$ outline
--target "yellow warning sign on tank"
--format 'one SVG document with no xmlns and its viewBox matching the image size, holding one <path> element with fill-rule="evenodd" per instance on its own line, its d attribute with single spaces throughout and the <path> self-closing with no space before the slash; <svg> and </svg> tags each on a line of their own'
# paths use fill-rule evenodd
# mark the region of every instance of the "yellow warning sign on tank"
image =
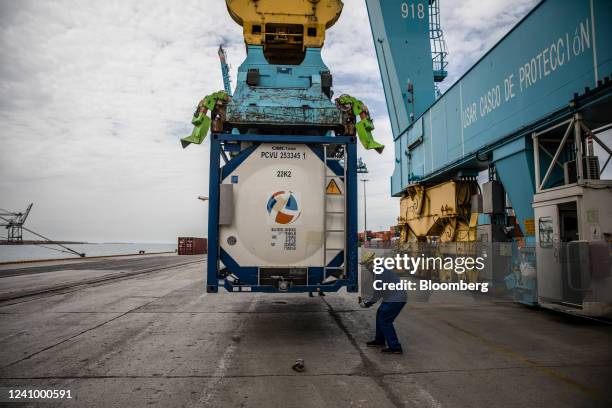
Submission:
<svg viewBox="0 0 612 408">
<path fill-rule="evenodd" d="M 329 194 L 334 194 L 338 195 L 342 194 L 340 189 L 334 179 L 331 179 L 326 188 L 326 193 Z"/>
</svg>

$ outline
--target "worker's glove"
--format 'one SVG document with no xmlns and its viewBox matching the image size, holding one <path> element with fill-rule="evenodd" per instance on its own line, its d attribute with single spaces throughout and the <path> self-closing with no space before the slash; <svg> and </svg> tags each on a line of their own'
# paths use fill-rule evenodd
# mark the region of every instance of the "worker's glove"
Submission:
<svg viewBox="0 0 612 408">
<path fill-rule="evenodd" d="M 364 301 L 360 295 L 358 298 L 359 307 L 360 306 L 362 308 L 366 308 L 370 306 L 368 303 L 369 302 Z"/>
<path fill-rule="evenodd" d="M 368 308 L 372 306 L 373 304 L 373 303 L 366 301 L 365 301 L 360 298 L 359 299 L 359 306 L 363 308 Z"/>
</svg>

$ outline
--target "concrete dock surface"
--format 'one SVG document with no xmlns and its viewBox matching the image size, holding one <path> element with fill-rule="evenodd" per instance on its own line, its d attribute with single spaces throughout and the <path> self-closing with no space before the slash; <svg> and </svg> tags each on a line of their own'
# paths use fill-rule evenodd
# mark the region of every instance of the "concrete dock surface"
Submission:
<svg viewBox="0 0 612 408">
<path fill-rule="evenodd" d="M 404 355 L 384 355 L 377 349 L 364 346 L 373 336 L 376 308 L 359 309 L 355 294 L 341 293 L 309 298 L 306 294 L 255 294 L 205 293 L 204 271 L 207 264 L 199 257 L 172 257 L 117 259 L 9 267 L 0 270 L 0 295 L 6 294 L 0 306 L 0 387 L 51 389 L 70 389 L 73 399 L 13 404 L 19 406 L 138 407 L 500 407 L 608 407 L 612 405 L 612 327 L 603 323 L 580 319 L 484 297 L 409 302 L 395 323 L 404 348 Z M 306 370 L 300 373 L 291 369 L 297 358 L 304 359 Z"/>
<path fill-rule="evenodd" d="M 82 284 L 91 284 L 128 276 L 184 265 L 202 260 L 201 256 L 151 255 L 134 255 L 130 256 L 108 257 L 103 259 L 97 258 L 88 259 L 78 258 L 71 260 L 48 261 L 37 263 L 0 265 L 0 301 L 18 298 L 47 291 L 72 290 Z"/>
</svg>

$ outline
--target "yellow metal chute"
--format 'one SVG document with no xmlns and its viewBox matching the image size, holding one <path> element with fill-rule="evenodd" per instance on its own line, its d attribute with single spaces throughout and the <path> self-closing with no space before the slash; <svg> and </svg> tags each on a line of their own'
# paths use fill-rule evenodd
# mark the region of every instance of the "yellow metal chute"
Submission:
<svg viewBox="0 0 612 408">
<path fill-rule="evenodd" d="M 401 215 L 398 219 L 400 231 L 400 248 L 410 253 L 421 254 L 425 252 L 430 256 L 442 258 L 454 257 L 476 256 L 477 222 L 478 213 L 472 213 L 472 197 L 480 192 L 477 182 L 472 180 L 465 180 L 457 181 L 451 180 L 435 185 L 414 184 L 408 187 L 400 202 Z M 434 278 L 446 283 L 459 278 L 471 282 L 478 282 L 478 270 L 473 268 L 466 268 L 465 274 L 460 276 L 444 266 L 432 269 L 422 269 L 417 272 L 417 276 L 424 278 Z M 434 242 L 438 245 L 423 247 L 423 242 Z"/>
<path fill-rule="evenodd" d="M 335 23 L 341 14 L 343 4 L 341 0 L 226 0 L 227 9 L 234 21 L 243 27 L 243 33 L 246 45 L 259 45 L 264 46 L 266 56 L 271 63 L 285 63 L 290 62 L 299 63 L 306 48 L 320 48 L 324 45 L 325 31 Z"/>
</svg>

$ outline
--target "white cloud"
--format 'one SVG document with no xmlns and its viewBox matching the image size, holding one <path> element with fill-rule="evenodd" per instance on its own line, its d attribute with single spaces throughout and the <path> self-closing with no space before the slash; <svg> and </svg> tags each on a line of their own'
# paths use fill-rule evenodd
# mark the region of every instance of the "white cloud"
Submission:
<svg viewBox="0 0 612 408">
<path fill-rule="evenodd" d="M 0 119 L 2 124 L 1 191 L 3 207 L 18 208 L 33 200 L 35 204 L 29 223 L 32 227 L 62 239 L 170 241 L 178 234 L 201 235 L 205 228 L 205 206 L 195 198 L 207 190 L 207 148 L 181 150 L 178 138 L 191 132 L 189 121 L 199 97 L 222 86 L 216 47 L 230 37 L 229 48 L 242 46 L 241 29 L 230 19 L 224 7 L 211 7 L 211 2 L 88 2 L 20 2 L 18 7 L 12 2 L 2 2 L 1 36 L 2 70 Z"/>
<path fill-rule="evenodd" d="M 204 235 L 206 230 L 206 206 L 195 198 L 208 190 L 208 145 L 181 150 L 178 139 L 191 131 L 189 121 L 197 101 L 204 95 L 223 87 L 216 50 L 220 42 L 226 45 L 234 76 L 244 56 L 242 29 L 229 18 L 223 1 L 84 1 L 68 0 L 49 2 L 0 0 L 0 50 L 3 62 L 0 66 L 0 122 L 2 146 L 0 157 L 0 207 L 19 209 L 34 200 L 35 204 L 28 225 L 55 238 L 106 241 L 173 241 L 177 235 Z M 323 55 L 334 76 L 336 95 L 347 92 L 366 101 L 374 115 L 377 136 L 388 146 L 383 155 L 360 150 L 370 169 L 368 191 L 368 225 L 376 229 L 394 224 L 398 211 L 398 201 L 389 197 L 389 178 L 393 169 L 393 146 L 365 4 L 362 0 L 345 0 L 344 14 L 328 34 Z M 535 0 L 507 1 L 442 3 L 442 19 L 451 55 L 451 78 L 456 78 L 523 15 Z"/>
<path fill-rule="evenodd" d="M 490 1 L 472 0 L 452 1 L 446 0 L 441 3 L 441 24 L 449 52 L 449 77 L 439 86 L 443 91 L 450 86 L 486 52 L 491 48 L 522 18 L 537 4 L 540 0 L 502 0 Z"/>
</svg>

